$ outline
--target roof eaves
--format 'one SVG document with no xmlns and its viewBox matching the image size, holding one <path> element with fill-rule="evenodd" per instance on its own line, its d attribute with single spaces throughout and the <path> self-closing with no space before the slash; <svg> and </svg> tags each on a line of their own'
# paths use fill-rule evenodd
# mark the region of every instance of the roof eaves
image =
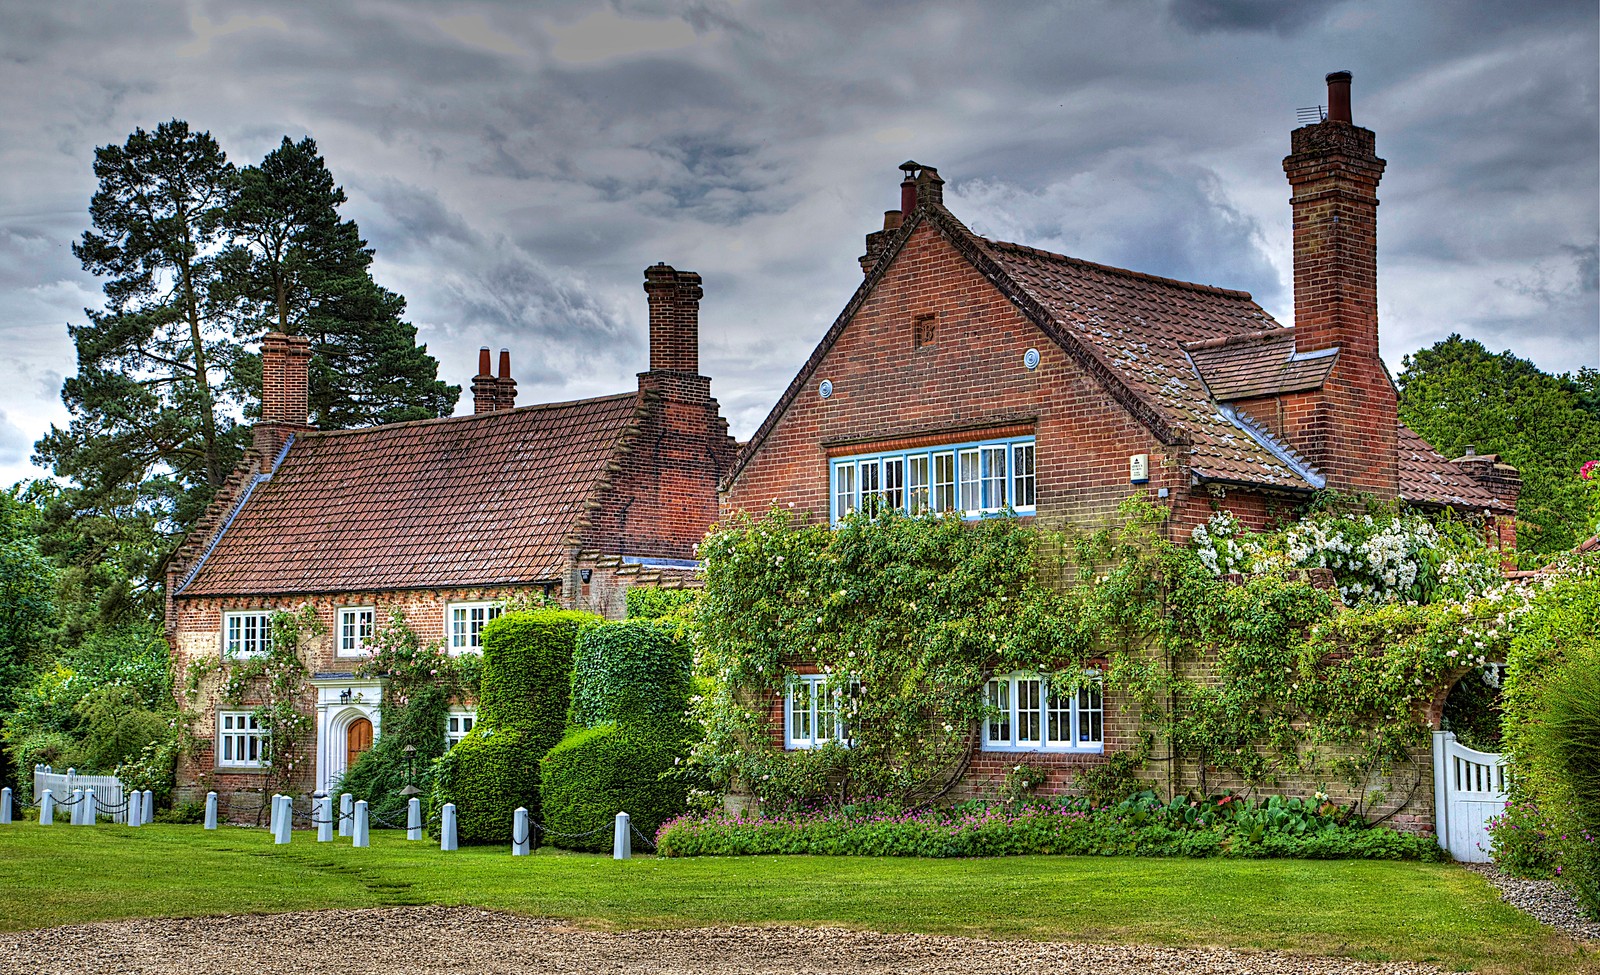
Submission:
<svg viewBox="0 0 1600 975">
<path fill-rule="evenodd" d="M 205 550 L 190 568 L 176 588 L 174 595 L 181 595 L 200 573 L 207 561 L 250 498 L 257 486 L 270 480 L 283 462 L 295 440 L 295 433 L 290 433 L 275 458 L 268 472 L 255 474 L 244 487 L 238 498 L 209 541 Z"/>
</svg>

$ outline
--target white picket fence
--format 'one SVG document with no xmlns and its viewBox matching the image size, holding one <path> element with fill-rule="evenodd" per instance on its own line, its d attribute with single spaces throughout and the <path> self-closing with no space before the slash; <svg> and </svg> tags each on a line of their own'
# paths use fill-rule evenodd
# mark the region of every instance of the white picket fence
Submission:
<svg viewBox="0 0 1600 975">
<path fill-rule="evenodd" d="M 113 822 L 126 823 L 129 817 L 124 786 L 114 775 L 83 775 L 70 768 L 64 773 L 56 773 L 49 765 L 36 765 L 34 769 L 32 794 L 34 803 L 41 801 L 45 790 L 51 790 L 56 819 L 62 821 L 73 812 L 69 805 L 75 789 L 93 789 L 97 808 L 100 814 L 110 816 Z"/>
</svg>

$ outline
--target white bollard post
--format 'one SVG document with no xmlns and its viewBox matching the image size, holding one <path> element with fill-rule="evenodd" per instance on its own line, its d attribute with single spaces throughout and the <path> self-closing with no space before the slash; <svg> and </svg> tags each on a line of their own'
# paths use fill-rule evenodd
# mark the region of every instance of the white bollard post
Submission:
<svg viewBox="0 0 1600 975">
<path fill-rule="evenodd" d="M 84 825 L 93 826 L 97 824 L 97 812 L 94 788 L 86 788 L 83 795 L 84 801 Z"/>
<path fill-rule="evenodd" d="M 318 798 L 314 807 L 316 811 L 318 838 L 318 842 L 330 842 L 333 838 L 333 830 L 334 826 L 332 796 L 324 795 Z"/>
<path fill-rule="evenodd" d="M 218 794 L 214 791 L 209 791 L 206 796 L 205 807 L 204 830 L 216 830 L 218 826 Z"/>
<path fill-rule="evenodd" d="M 53 825 L 55 800 L 51 789 L 44 789 L 41 796 L 39 825 Z"/>
<path fill-rule="evenodd" d="M 73 798 L 72 804 L 70 808 L 69 821 L 70 825 L 82 825 L 82 817 L 83 807 L 82 803 L 83 791 L 80 787 L 72 790 Z"/>
<path fill-rule="evenodd" d="M 125 824 L 130 827 L 137 827 L 141 825 L 142 806 L 139 792 L 135 790 L 127 795 L 125 813 Z"/>
<path fill-rule="evenodd" d="M 293 798 L 289 795 L 283 795 L 277 798 L 277 816 L 275 820 L 275 828 L 273 833 L 275 845 L 285 845 L 291 842 L 291 833 L 293 822 Z"/>
<path fill-rule="evenodd" d="M 12 791 L 10 787 L 0 788 L 0 825 L 12 824 Z"/>
<path fill-rule="evenodd" d="M 512 856 L 525 856 L 529 854 L 529 817 L 528 810 L 522 806 L 515 810 L 513 823 Z"/>
<path fill-rule="evenodd" d="M 269 808 L 267 824 L 266 823 L 270 835 L 276 836 L 280 814 L 281 794 L 273 794 Z"/>
<path fill-rule="evenodd" d="M 441 809 L 441 834 L 440 847 L 441 851 L 454 851 L 458 849 L 457 840 L 457 821 L 455 804 L 447 803 Z"/>
<path fill-rule="evenodd" d="M 340 815 L 337 832 L 340 838 L 351 836 L 353 823 L 353 796 L 349 793 L 343 793 L 340 798 Z"/>
<path fill-rule="evenodd" d="M 357 800 L 354 805 L 354 821 L 352 833 L 353 847 L 369 847 L 368 803 L 364 800 Z"/>
<path fill-rule="evenodd" d="M 154 806 L 153 790 L 143 790 L 142 808 L 141 815 L 141 825 L 146 825 L 153 822 Z"/>
<path fill-rule="evenodd" d="M 617 860 L 623 860 L 631 858 L 631 840 L 630 817 L 626 812 L 619 812 L 615 818 L 614 833 L 613 858 Z"/>
<path fill-rule="evenodd" d="M 420 799 L 413 797 L 408 800 L 407 811 L 407 841 L 421 840 L 423 837 L 421 808 Z"/>
</svg>

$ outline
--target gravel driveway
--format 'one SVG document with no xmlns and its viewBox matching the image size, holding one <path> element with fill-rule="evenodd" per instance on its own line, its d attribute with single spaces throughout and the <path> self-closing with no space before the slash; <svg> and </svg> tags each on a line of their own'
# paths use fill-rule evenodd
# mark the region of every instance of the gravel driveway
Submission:
<svg viewBox="0 0 1600 975">
<path fill-rule="evenodd" d="M 421 907 L 99 923 L 0 935 L 0 971 L 77 975 L 87 972 L 222 975 L 327 972 L 380 975 L 497 975 L 501 973 L 889 973 L 1028 973 L 1044 971 L 1114 973 L 1303 973 L 1307 975 L 1435 975 L 1439 968 L 1410 964 L 1382 965 L 1270 953 L 1064 943 L 1011 942 L 790 927 L 728 927 L 617 933 L 582 930 L 565 923 L 469 908 Z"/>
</svg>

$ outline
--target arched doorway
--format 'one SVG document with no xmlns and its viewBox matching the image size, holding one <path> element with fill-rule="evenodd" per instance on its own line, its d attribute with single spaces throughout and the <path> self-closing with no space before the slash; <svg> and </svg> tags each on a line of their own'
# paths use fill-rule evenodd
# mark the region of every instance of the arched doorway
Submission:
<svg viewBox="0 0 1600 975">
<path fill-rule="evenodd" d="M 349 723 L 346 729 L 346 751 L 345 770 L 352 768 L 359 756 L 372 747 L 373 739 L 373 727 L 371 721 L 365 718 L 357 718 Z"/>
</svg>

